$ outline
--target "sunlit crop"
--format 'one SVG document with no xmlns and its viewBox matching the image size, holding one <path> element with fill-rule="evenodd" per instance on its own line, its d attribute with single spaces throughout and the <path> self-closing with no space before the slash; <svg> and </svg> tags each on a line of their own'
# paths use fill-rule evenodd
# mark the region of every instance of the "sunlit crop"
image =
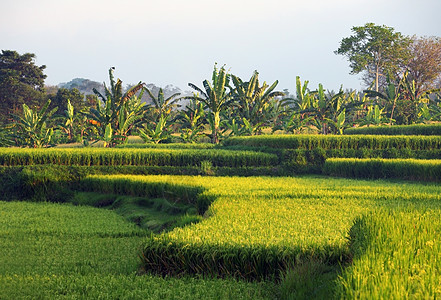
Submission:
<svg viewBox="0 0 441 300">
<path fill-rule="evenodd" d="M 403 209 L 399 208 L 392 211 L 380 210 L 357 219 L 351 231 L 351 246 L 354 257 L 352 265 L 345 270 L 338 281 L 338 292 L 340 297 L 355 299 L 365 298 L 376 299 L 438 299 L 441 295 L 441 245 L 440 241 L 441 231 L 441 209 L 423 209 L 417 210 L 407 208 Z"/>
<path fill-rule="evenodd" d="M 206 273 L 235 274 L 240 277 L 263 278 L 273 275 L 297 259 L 316 257 L 330 261 L 343 261 L 350 253 L 347 244 L 347 234 L 355 217 L 375 210 L 380 207 L 392 208 L 405 206 L 438 208 L 441 197 L 440 188 L 435 185 L 425 186 L 417 184 L 392 183 L 325 178 L 321 177 L 285 178 L 253 177 L 244 178 L 236 177 L 139 176 L 124 176 L 125 180 L 134 181 L 131 190 L 137 190 L 136 186 L 150 186 L 161 182 L 182 187 L 188 186 L 204 188 L 202 194 L 214 200 L 206 214 L 208 218 L 200 223 L 182 228 L 178 228 L 169 233 L 152 237 L 145 245 L 143 252 L 143 262 L 147 270 L 171 273 Z M 92 176 L 95 185 L 118 186 L 122 176 Z M 161 266 L 160 261 L 167 262 Z"/>
<path fill-rule="evenodd" d="M 335 176 L 339 176 L 355 178 L 393 178 L 408 179 L 426 181 L 441 181 L 441 160 L 428 160 L 406 159 L 362 159 L 340 158 L 330 158 L 332 159 L 327 159 L 324 165 L 324 173 Z"/>
<path fill-rule="evenodd" d="M 273 165 L 278 163 L 277 155 L 265 153 L 249 151 L 234 151 L 218 149 L 153 149 L 155 148 L 133 149 L 83 148 L 24 149 L 8 148 L 0 148 L 0 165 L 10 166 L 21 165 L 48 164 L 71 165 L 83 165 L 88 166 L 105 165 L 109 166 L 130 165 L 163 166 L 186 166 L 199 165 L 201 161 L 205 161 L 209 160 L 215 166 L 235 167 Z"/>
</svg>

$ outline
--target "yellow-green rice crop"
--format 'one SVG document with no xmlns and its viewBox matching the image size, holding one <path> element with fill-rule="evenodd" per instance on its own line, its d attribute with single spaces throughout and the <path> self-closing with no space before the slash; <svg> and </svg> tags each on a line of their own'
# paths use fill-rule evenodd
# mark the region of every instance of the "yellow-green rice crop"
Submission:
<svg viewBox="0 0 441 300">
<path fill-rule="evenodd" d="M 438 207 L 441 199 L 440 187 L 432 185 L 426 186 L 407 183 L 393 183 L 314 177 L 290 178 L 249 177 L 198 177 L 176 176 L 124 176 L 125 180 L 132 180 L 140 185 L 151 185 L 151 182 L 204 187 L 203 195 L 215 200 L 206 213 L 209 217 L 203 222 L 182 228 L 178 228 L 168 233 L 152 237 L 145 243 L 142 258 L 145 269 L 167 274 L 172 273 L 205 273 L 221 275 L 233 275 L 246 278 L 267 278 L 273 276 L 297 260 L 309 257 L 316 257 L 332 262 L 341 261 L 350 254 L 347 245 L 347 234 L 355 217 L 381 207 L 419 206 Z M 121 176 L 92 176 L 98 186 L 100 181 L 108 187 L 122 178 Z"/>
<path fill-rule="evenodd" d="M 112 166 L 128 165 L 163 166 L 190 166 L 199 165 L 203 161 L 210 161 L 214 166 L 229 167 L 262 166 L 269 166 L 277 164 L 279 161 L 276 155 L 265 153 L 249 151 L 236 151 L 217 149 L 135 149 L 84 148 L 62 148 L 40 149 L 32 149 L 0 148 L 0 165 L 9 166 L 43 164 L 72 165 L 95 166 L 103 165 Z"/>
<path fill-rule="evenodd" d="M 230 138 L 225 141 L 223 145 L 230 146 L 247 146 L 292 149 L 304 149 L 311 150 L 317 148 L 321 148 L 325 150 L 332 149 L 369 149 L 373 150 L 378 149 L 388 149 L 393 148 L 397 149 L 418 150 L 435 150 L 441 148 L 441 136 L 398 136 L 364 135 L 352 135 L 348 136 L 334 135 L 260 135 L 258 136 L 239 136 Z"/>
<path fill-rule="evenodd" d="M 331 158 L 326 160 L 323 169 L 323 173 L 335 176 L 339 176 L 355 178 L 395 178 L 416 180 L 425 181 L 441 181 L 441 160 L 398 159 L 365 159 L 343 158 Z"/>
<path fill-rule="evenodd" d="M 380 210 L 357 219 L 351 231 L 351 251 L 354 255 L 352 265 L 345 269 L 338 281 L 338 298 L 353 299 L 436 299 L 441 297 L 441 245 L 440 241 L 441 233 L 441 209 L 437 209 L 410 209 Z"/>
</svg>

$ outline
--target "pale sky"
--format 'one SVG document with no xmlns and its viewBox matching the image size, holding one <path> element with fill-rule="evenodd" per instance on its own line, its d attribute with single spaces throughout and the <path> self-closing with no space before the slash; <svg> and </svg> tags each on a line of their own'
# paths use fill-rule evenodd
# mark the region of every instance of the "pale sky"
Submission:
<svg viewBox="0 0 441 300">
<path fill-rule="evenodd" d="M 188 81 L 202 87 L 203 79 L 210 79 L 214 64 L 223 65 L 232 73 L 247 81 L 256 69 L 261 81 L 272 82 L 279 79 L 278 90 L 289 89 L 292 94 L 295 90 L 295 77 L 310 81 L 310 88 L 315 89 L 320 82 L 328 90 L 338 90 L 341 84 L 345 88 L 361 89 L 360 76 L 351 75 L 348 61 L 342 56 L 334 54 L 342 38 L 350 36 L 352 26 L 361 26 L 369 22 L 389 26 L 405 35 L 430 36 L 441 36 L 441 0 L 269 0 L 145 0 L 0 0 L 0 50 L 16 50 L 21 54 L 28 52 L 36 54 L 38 65 L 46 65 L 46 84 L 53 85 L 79 77 L 101 82 L 108 81 L 108 68 L 116 67 L 115 76 L 121 79 L 125 85 L 141 81 L 162 86 L 172 84 L 184 90 L 189 90 Z"/>
</svg>

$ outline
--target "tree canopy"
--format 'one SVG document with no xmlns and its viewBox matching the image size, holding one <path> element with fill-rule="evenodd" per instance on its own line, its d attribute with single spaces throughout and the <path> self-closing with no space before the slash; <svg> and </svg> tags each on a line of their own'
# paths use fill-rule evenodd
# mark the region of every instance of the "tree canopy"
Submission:
<svg viewBox="0 0 441 300">
<path fill-rule="evenodd" d="M 45 65 L 39 66 L 35 65 L 35 54 L 27 53 L 21 55 L 15 51 L 7 50 L 2 50 L 0 57 L 0 122 L 4 123 L 9 117 L 12 112 L 16 114 L 22 110 L 22 105 L 25 104 L 33 106 L 40 106 L 44 100 L 44 81 L 46 76 L 43 72 L 46 67 Z"/>
<path fill-rule="evenodd" d="M 389 75 L 394 75 L 398 73 L 409 57 L 409 50 L 408 46 L 410 42 L 409 38 L 403 36 L 400 32 L 396 32 L 393 28 L 384 25 L 379 26 L 372 23 L 368 23 L 362 26 L 352 28 L 353 35 L 342 39 L 340 46 L 335 52 L 335 54 L 343 55 L 347 57 L 350 63 L 351 70 L 351 74 L 357 74 L 361 72 L 365 72 L 365 79 L 371 82 L 375 81 L 375 91 L 379 91 L 380 77 L 385 78 Z"/>
<path fill-rule="evenodd" d="M 418 37 L 414 36 L 409 48 L 410 50 L 411 57 L 406 66 L 406 68 L 409 72 L 410 78 L 415 81 L 416 91 L 419 94 L 431 89 L 437 88 L 441 88 L 441 38 L 437 37 Z"/>
</svg>

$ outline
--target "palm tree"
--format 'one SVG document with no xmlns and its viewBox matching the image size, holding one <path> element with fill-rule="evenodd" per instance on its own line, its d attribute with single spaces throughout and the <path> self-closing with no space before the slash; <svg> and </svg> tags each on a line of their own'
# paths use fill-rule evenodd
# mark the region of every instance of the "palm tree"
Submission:
<svg viewBox="0 0 441 300">
<path fill-rule="evenodd" d="M 192 88 L 198 92 L 201 96 L 184 97 L 184 99 L 195 99 L 205 104 L 210 113 L 208 118 L 211 124 L 212 133 L 211 136 L 212 143 L 216 144 L 219 143 L 220 123 L 220 113 L 225 109 L 231 98 L 230 93 L 227 93 L 227 87 L 229 86 L 230 76 L 226 71 L 224 66 L 218 70 L 215 64 L 212 76 L 212 84 L 207 80 L 202 81 L 205 91 L 191 83 L 187 84 Z"/>
</svg>

